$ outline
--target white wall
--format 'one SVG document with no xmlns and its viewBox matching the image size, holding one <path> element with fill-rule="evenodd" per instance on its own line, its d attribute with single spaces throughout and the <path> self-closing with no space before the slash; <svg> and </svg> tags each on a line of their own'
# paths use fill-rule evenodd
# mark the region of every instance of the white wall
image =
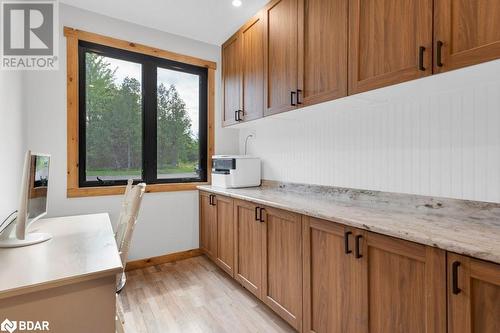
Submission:
<svg viewBox="0 0 500 333">
<path fill-rule="evenodd" d="M 23 100 L 26 96 L 22 86 L 23 80 L 22 72 L 16 71 L 9 72 L 0 70 L 0 174 L 2 177 L 2 185 L 0 191 L 0 223 L 12 212 L 18 208 L 20 183 L 24 159 L 25 139 L 23 127 Z"/>
<path fill-rule="evenodd" d="M 483 64 L 321 104 L 244 124 L 240 133 L 240 151 L 243 152 L 244 140 L 249 133 L 257 134 L 255 139 L 249 139 L 248 152 L 263 158 L 263 178 L 275 180 L 398 192 L 486 201 L 500 202 L 500 60 Z"/>
<path fill-rule="evenodd" d="M 52 154 L 50 191 L 49 196 L 49 216 L 55 216 L 101 212 L 109 212 L 113 221 L 118 217 L 121 200 L 120 196 L 70 199 L 66 198 L 66 46 L 62 31 L 62 26 L 67 26 L 148 45 L 217 62 L 220 67 L 220 47 L 199 42 L 114 19 L 61 4 L 60 9 L 61 34 L 60 41 L 60 70 L 52 72 L 29 72 L 26 82 L 26 89 L 31 97 L 27 99 L 28 125 L 29 131 L 27 142 L 32 149 Z M 181 251 L 198 247 L 198 200 L 196 191 L 146 194 L 130 252 L 130 259 L 135 259 L 161 255 Z M 216 121 L 216 153 L 233 153 L 238 150 L 237 131 L 229 129 L 221 130 L 219 117 Z M 217 85 L 216 90 L 218 95 L 220 91 L 220 70 L 215 81 Z M 220 107 L 217 102 L 216 111 Z M 217 111 L 218 118 L 221 113 Z"/>
</svg>

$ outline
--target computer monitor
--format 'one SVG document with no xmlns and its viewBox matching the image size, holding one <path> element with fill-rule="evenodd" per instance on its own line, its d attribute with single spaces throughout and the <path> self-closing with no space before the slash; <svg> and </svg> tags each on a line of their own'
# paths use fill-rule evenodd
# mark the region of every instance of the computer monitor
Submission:
<svg viewBox="0 0 500 333">
<path fill-rule="evenodd" d="M 49 176 L 50 156 L 46 154 L 33 153 L 28 151 L 25 158 L 21 187 L 18 213 L 14 223 L 16 227 L 15 235 L 12 235 L 13 224 L 2 232 L 3 237 L 0 238 L 0 247 L 19 247 L 43 242 L 50 239 L 52 235 L 45 233 L 27 233 L 28 226 L 32 223 L 46 215 L 47 211 L 47 197 L 49 185 Z"/>
</svg>

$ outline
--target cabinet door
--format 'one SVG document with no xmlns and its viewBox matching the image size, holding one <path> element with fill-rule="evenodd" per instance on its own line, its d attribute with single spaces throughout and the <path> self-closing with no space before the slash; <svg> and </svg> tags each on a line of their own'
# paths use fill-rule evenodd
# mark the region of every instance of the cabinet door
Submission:
<svg viewBox="0 0 500 333">
<path fill-rule="evenodd" d="M 414 79 L 432 74 L 432 26 L 433 0 L 352 0 L 350 4 L 349 22 L 350 27 L 349 36 L 349 94 L 353 94 Z M 422 62 L 420 67 L 420 56 L 422 56 Z M 423 53 L 419 50 L 424 46 Z"/>
<path fill-rule="evenodd" d="M 358 332 L 362 333 L 375 332 L 432 333 L 444 333 L 446 329 L 446 255 L 444 251 L 438 249 L 369 232 L 360 232 L 355 237 L 355 258 L 363 263 L 363 270 L 361 286 L 363 303 L 359 304 L 361 316 L 365 316 L 361 321 L 364 325 Z M 359 245 L 360 251 L 356 251 L 356 241 Z"/>
<path fill-rule="evenodd" d="M 234 230 L 233 207 L 233 200 L 229 198 L 221 196 L 216 196 L 215 202 L 217 213 L 217 249 L 216 264 L 233 277 L 234 259 Z"/>
<path fill-rule="evenodd" d="M 236 34 L 228 40 L 222 47 L 222 74 L 223 96 L 223 105 L 224 109 L 223 118 L 223 125 L 225 126 L 233 124 L 237 122 L 235 113 L 241 109 L 241 88 L 242 84 L 241 65 L 241 39 L 239 34 Z"/>
<path fill-rule="evenodd" d="M 243 201 L 236 200 L 234 203 L 234 217 L 236 230 L 235 231 L 235 278 L 247 289 L 255 295 L 260 298 L 262 294 L 262 256 L 264 224 L 256 219 L 256 211 L 257 207 L 252 203 Z"/>
<path fill-rule="evenodd" d="M 303 290 L 304 308 L 304 327 L 303 332 L 312 333 L 359 333 L 357 322 L 359 318 L 356 298 L 361 290 L 359 283 L 355 283 L 360 275 L 360 270 L 355 268 L 359 265 L 353 258 L 353 245 L 354 235 L 352 231 L 339 224 L 310 217 L 304 217 L 304 230 L 303 234 L 304 244 L 304 286 Z"/>
<path fill-rule="evenodd" d="M 205 192 L 200 192 L 199 198 L 200 198 L 200 247 L 210 258 L 215 259 L 217 255 L 217 214 L 216 207 L 210 203 L 210 194 Z"/>
<path fill-rule="evenodd" d="M 500 265 L 484 262 L 448 252 L 448 333 L 495 333 L 500 332 Z"/>
<path fill-rule="evenodd" d="M 298 25 L 298 102 L 307 105 L 323 102 L 347 95 L 347 57 L 348 35 L 348 0 L 299 0 Z"/>
<path fill-rule="evenodd" d="M 436 60 L 434 66 L 436 72 L 441 72 L 488 61 L 495 59 L 500 58 L 500 30 L 498 25 L 500 21 L 500 1 L 496 0 L 435 0 L 435 9 L 434 13 Z M 439 51 L 441 54 L 441 59 L 439 59 Z M 442 46 L 437 45 L 441 42 Z"/>
<path fill-rule="evenodd" d="M 265 107 L 264 114 L 268 115 L 287 111 L 296 108 L 297 70 L 297 0 L 273 0 L 264 10 L 266 24 L 265 45 Z"/>
<path fill-rule="evenodd" d="M 269 207 L 265 207 L 262 211 L 262 219 L 266 222 L 262 224 L 265 228 L 263 263 L 263 291 L 262 300 L 292 326 L 298 330 L 300 330 L 302 323 L 302 232 L 301 215 Z"/>
<path fill-rule="evenodd" d="M 243 87 L 242 90 L 243 119 L 246 121 L 263 117 L 264 103 L 264 22 L 261 12 L 242 28 L 241 36 L 242 42 L 242 55 L 243 59 L 242 80 Z"/>
</svg>

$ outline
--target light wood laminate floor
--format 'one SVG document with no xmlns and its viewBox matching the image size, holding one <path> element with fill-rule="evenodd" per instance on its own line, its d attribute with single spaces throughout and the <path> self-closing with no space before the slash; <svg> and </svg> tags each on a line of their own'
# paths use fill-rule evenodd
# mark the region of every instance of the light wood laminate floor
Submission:
<svg viewBox="0 0 500 333">
<path fill-rule="evenodd" d="M 119 297 L 125 316 L 125 329 L 127 333 L 144 332 L 152 333 L 157 332 L 178 332 L 187 333 L 194 332 L 239 333 L 250 332 L 254 333 L 295 332 L 292 328 L 261 302 L 203 256 L 186 260 L 149 267 L 128 272 L 126 287 Z"/>
</svg>

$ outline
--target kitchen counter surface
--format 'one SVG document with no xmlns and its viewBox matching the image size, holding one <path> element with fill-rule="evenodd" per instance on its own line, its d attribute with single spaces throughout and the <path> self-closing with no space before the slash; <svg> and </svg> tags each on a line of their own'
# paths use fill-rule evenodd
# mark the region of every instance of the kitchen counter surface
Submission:
<svg viewBox="0 0 500 333">
<path fill-rule="evenodd" d="M 392 193 L 366 190 L 299 184 L 282 183 L 271 181 L 264 181 L 261 187 L 230 189 L 211 186 L 197 186 L 200 190 L 248 201 L 340 223 L 346 225 L 431 246 L 500 264 L 500 204 Z"/>
</svg>

